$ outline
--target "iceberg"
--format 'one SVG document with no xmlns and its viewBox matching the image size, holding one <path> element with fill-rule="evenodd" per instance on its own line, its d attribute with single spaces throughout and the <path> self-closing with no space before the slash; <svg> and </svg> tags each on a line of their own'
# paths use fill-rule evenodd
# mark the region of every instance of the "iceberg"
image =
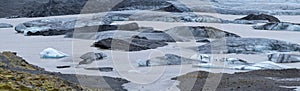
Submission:
<svg viewBox="0 0 300 91">
<path fill-rule="evenodd" d="M 201 64 L 194 64 L 193 67 L 207 68 L 221 69 L 228 69 L 223 65 L 217 65 L 210 63 L 203 63 Z"/>
<path fill-rule="evenodd" d="M 300 55 L 299 54 L 295 54 L 283 53 L 272 53 L 274 54 L 269 54 L 268 57 L 268 61 L 274 62 L 277 63 L 289 63 L 300 62 Z"/>
<path fill-rule="evenodd" d="M 259 67 L 263 69 L 287 69 L 291 67 L 289 67 L 284 65 L 278 64 L 274 62 L 268 61 L 264 61 L 266 62 L 261 62 L 253 65 L 251 66 L 258 67 Z"/>
<path fill-rule="evenodd" d="M 25 32 L 23 34 L 26 36 L 28 36 L 32 34 L 37 32 L 50 31 L 50 27 L 30 27 L 32 28 L 28 28 L 23 30 Z"/>
<path fill-rule="evenodd" d="M 149 60 L 144 60 L 140 59 L 136 61 L 139 67 L 142 67 L 149 66 L 150 62 L 149 64 Z"/>
<path fill-rule="evenodd" d="M 263 68 L 252 66 L 244 65 L 241 65 L 237 66 L 231 67 L 231 69 L 238 70 L 261 70 Z"/>
<path fill-rule="evenodd" d="M 163 56 L 157 57 L 146 60 L 144 60 L 140 59 L 136 61 L 138 66 L 141 67 L 155 66 L 159 66 L 174 65 L 182 65 L 189 64 L 202 63 L 206 63 L 206 62 L 199 60 L 191 59 L 183 57 L 173 54 L 166 54 Z"/>
<path fill-rule="evenodd" d="M 210 62 L 211 58 L 209 55 L 203 54 L 195 54 L 191 56 L 190 59 L 199 60 L 207 63 Z"/>
<path fill-rule="evenodd" d="M 251 64 L 246 61 L 238 58 L 223 58 L 222 61 L 223 59 L 226 64 L 240 65 L 246 65 Z"/>
<path fill-rule="evenodd" d="M 68 55 L 62 52 L 52 48 L 49 48 L 45 49 L 41 52 L 40 53 L 41 58 L 61 58 L 69 56 Z"/>
<path fill-rule="evenodd" d="M 251 65 L 242 65 L 231 67 L 231 69 L 240 70 L 256 70 L 271 69 L 289 69 L 290 67 L 283 65 L 278 64 L 270 61 L 264 61 L 266 62 L 262 62 Z"/>
<path fill-rule="evenodd" d="M 227 67 L 224 65 L 220 65 L 209 63 L 197 64 L 193 65 L 194 67 L 205 68 L 221 69 L 226 69 L 241 70 L 257 70 L 272 69 L 289 69 L 290 67 L 284 65 L 278 64 L 270 61 L 266 61 L 264 62 L 263 62 L 252 64 L 239 65 L 231 67 Z"/>
</svg>

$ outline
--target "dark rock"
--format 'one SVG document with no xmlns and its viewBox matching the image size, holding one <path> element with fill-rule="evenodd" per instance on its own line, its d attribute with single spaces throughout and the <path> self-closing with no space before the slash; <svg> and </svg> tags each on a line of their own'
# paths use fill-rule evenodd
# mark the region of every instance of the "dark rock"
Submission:
<svg viewBox="0 0 300 91">
<path fill-rule="evenodd" d="M 83 69 L 90 70 L 98 70 L 102 72 L 109 72 L 113 71 L 113 68 L 111 67 L 101 67 L 97 68 L 85 68 Z"/>
<path fill-rule="evenodd" d="M 56 66 L 56 68 L 60 69 L 65 68 L 70 68 L 72 66 Z"/>
<path fill-rule="evenodd" d="M 257 14 L 259 15 L 253 14 L 251 14 L 247 16 L 236 20 L 268 20 L 270 22 L 279 22 L 281 21 L 277 18 L 273 16 L 265 14 Z"/>
<path fill-rule="evenodd" d="M 263 30 L 274 30 L 281 31 L 279 30 L 290 31 L 300 31 L 300 24 L 293 23 L 283 22 L 279 22 L 275 23 L 268 23 L 263 25 L 253 26 L 254 29 Z"/>
<path fill-rule="evenodd" d="M 287 63 L 300 62 L 300 55 L 294 54 L 285 54 L 276 53 L 268 55 L 268 60 L 273 62 L 280 63 Z"/>
<path fill-rule="evenodd" d="M 211 41 L 207 39 L 199 39 L 195 41 L 198 42 L 209 43 Z"/>
<path fill-rule="evenodd" d="M 119 50 L 130 51 L 138 51 L 150 49 L 154 49 L 160 47 L 162 47 L 168 45 L 167 43 L 150 40 L 138 39 L 122 39 L 124 40 L 118 39 L 108 38 L 106 39 L 100 40 L 94 43 L 93 46 L 96 47 L 103 49 Z"/>
<path fill-rule="evenodd" d="M 136 35 L 131 38 L 140 39 L 149 40 L 145 37 L 141 37 L 137 35 Z"/>
<path fill-rule="evenodd" d="M 287 42 L 278 40 L 271 39 L 257 38 L 225 38 L 227 39 L 223 41 L 221 40 L 217 40 L 212 42 L 208 44 L 203 45 L 198 47 L 198 51 L 201 53 L 207 53 L 209 54 L 213 52 L 216 53 L 230 53 L 245 54 L 249 54 L 262 53 L 274 51 L 281 52 L 287 52 L 296 51 L 300 51 L 300 45 Z M 213 50 L 212 48 L 213 46 Z"/>
<path fill-rule="evenodd" d="M 13 26 L 13 25 L 5 23 L 0 23 L 0 28 L 12 28 Z"/>
</svg>

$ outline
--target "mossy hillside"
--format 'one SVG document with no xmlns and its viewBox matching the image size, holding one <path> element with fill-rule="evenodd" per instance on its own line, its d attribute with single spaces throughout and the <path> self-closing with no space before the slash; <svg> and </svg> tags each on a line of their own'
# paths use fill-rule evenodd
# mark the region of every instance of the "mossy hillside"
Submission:
<svg viewBox="0 0 300 91">
<path fill-rule="evenodd" d="M 92 90 L 99 90 L 97 89 L 92 89 L 84 87 L 75 83 L 72 83 L 60 77 L 59 75 L 63 75 L 59 73 L 48 72 L 41 68 L 30 64 L 13 52 L 3 52 L 1 53 L 0 54 L 0 91 L 72 91 L 83 90 L 87 91 Z"/>
</svg>

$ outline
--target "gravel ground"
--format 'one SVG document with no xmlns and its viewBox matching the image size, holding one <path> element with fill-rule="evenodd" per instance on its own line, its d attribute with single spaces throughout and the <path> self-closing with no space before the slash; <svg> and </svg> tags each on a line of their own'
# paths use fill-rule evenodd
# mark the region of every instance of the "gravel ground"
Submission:
<svg viewBox="0 0 300 91">
<path fill-rule="evenodd" d="M 208 78 L 217 77 L 221 77 L 220 83 L 215 85 L 218 85 L 216 89 L 216 91 L 294 91 L 295 88 L 284 88 L 281 86 L 298 86 L 300 85 L 300 81 L 296 79 L 300 76 L 300 70 L 296 69 L 287 69 L 285 70 L 268 70 L 252 71 L 243 73 L 227 74 L 210 73 L 201 71 L 189 73 L 172 79 L 180 81 L 180 84 L 177 86 L 183 91 L 195 91 L 204 90 L 205 86 L 210 83 L 205 84 Z"/>
</svg>

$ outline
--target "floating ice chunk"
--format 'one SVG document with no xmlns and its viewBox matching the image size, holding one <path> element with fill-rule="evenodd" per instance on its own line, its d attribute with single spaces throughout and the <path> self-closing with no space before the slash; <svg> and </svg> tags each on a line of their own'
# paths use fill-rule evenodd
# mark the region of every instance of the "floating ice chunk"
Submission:
<svg viewBox="0 0 300 91">
<path fill-rule="evenodd" d="M 289 67 L 284 65 L 278 64 L 274 62 L 268 61 L 263 62 L 257 63 L 251 66 L 258 67 L 259 67 L 263 69 L 287 69 L 291 67 Z"/>
<path fill-rule="evenodd" d="M 192 58 L 190 59 L 199 60 L 207 63 L 210 62 L 211 58 L 209 55 L 203 54 L 195 54 L 189 58 Z"/>
<path fill-rule="evenodd" d="M 231 67 L 231 69 L 240 70 L 261 70 L 263 68 L 253 66 L 243 65 L 239 65 L 241 66 L 237 66 Z"/>
<path fill-rule="evenodd" d="M 48 48 L 46 49 L 45 49 L 41 52 L 40 53 L 41 58 L 62 58 L 68 56 L 68 55 L 60 51 L 56 50 L 52 48 Z"/>
<path fill-rule="evenodd" d="M 272 53 L 274 54 L 269 54 L 268 57 L 268 61 L 271 61 L 277 63 L 287 63 L 300 62 L 300 55 L 299 54 L 295 54 L 283 53 Z"/>
<path fill-rule="evenodd" d="M 150 63 L 149 60 L 144 60 L 140 59 L 136 61 L 138 65 L 138 66 L 142 67 L 147 66 L 149 66 Z"/>
<path fill-rule="evenodd" d="M 221 69 L 225 69 L 226 67 L 225 66 L 210 64 L 212 63 L 204 63 L 200 64 L 196 64 L 192 66 L 196 67 L 205 68 L 210 68 Z"/>
<path fill-rule="evenodd" d="M 30 27 L 32 28 L 28 28 L 23 30 L 24 32 L 25 37 L 26 36 L 31 34 L 27 34 L 29 33 L 33 33 L 45 31 L 49 31 L 50 27 Z"/>
<path fill-rule="evenodd" d="M 230 64 L 241 65 L 245 65 L 250 64 L 246 61 L 241 59 L 235 58 L 226 58 L 222 59 L 224 60 L 226 64 Z"/>
<path fill-rule="evenodd" d="M 290 67 L 283 65 L 278 64 L 270 61 L 264 61 L 266 62 L 262 62 L 251 65 L 243 65 L 231 67 L 231 69 L 242 70 L 254 70 L 269 69 L 286 69 L 290 68 Z"/>
<path fill-rule="evenodd" d="M 130 70 L 127 72 L 132 73 L 141 73 L 141 71 L 139 70 Z"/>
</svg>

